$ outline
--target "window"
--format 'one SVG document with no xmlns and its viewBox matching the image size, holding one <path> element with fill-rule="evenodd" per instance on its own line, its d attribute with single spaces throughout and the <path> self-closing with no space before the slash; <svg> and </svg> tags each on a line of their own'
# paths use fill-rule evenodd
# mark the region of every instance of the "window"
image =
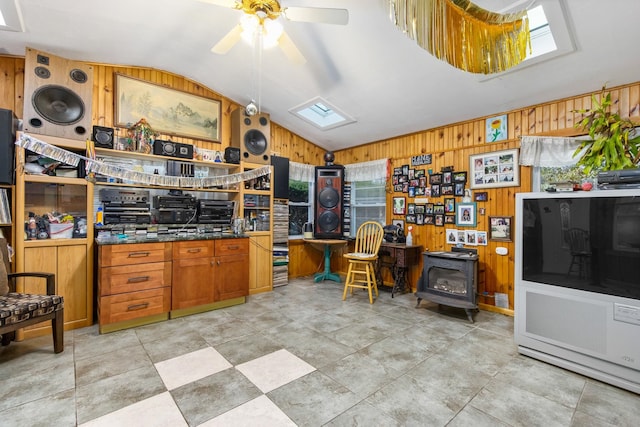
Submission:
<svg viewBox="0 0 640 427">
<path fill-rule="evenodd" d="M 289 236 L 302 237 L 304 224 L 308 222 L 313 222 L 313 201 L 309 199 L 313 192 L 313 182 L 289 180 Z"/>
<path fill-rule="evenodd" d="M 385 187 L 386 181 L 383 179 L 363 181 L 355 181 L 351 182 L 351 226 L 350 233 L 351 237 L 355 237 L 358 227 L 363 223 L 370 220 L 377 221 L 384 225 L 386 220 L 386 194 Z"/>
<path fill-rule="evenodd" d="M 587 180 L 596 181 L 597 175 L 597 171 L 592 171 L 591 175 L 586 175 L 583 170 L 583 168 L 574 164 L 570 166 L 554 167 L 533 167 L 533 175 L 532 190 L 535 192 L 540 191 L 544 191 L 548 188 L 553 186 L 554 183 L 571 181 L 579 184 Z"/>
</svg>

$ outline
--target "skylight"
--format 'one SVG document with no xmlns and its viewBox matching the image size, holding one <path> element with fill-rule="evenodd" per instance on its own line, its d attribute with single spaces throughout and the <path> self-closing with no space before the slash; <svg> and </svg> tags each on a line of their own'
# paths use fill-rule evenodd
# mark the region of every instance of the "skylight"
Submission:
<svg viewBox="0 0 640 427">
<path fill-rule="evenodd" d="M 357 121 L 351 117 L 320 97 L 315 98 L 289 110 L 291 113 L 322 130 L 328 130 Z"/>
<path fill-rule="evenodd" d="M 526 60 L 554 51 L 557 49 L 552 32 L 550 27 L 542 5 L 540 5 L 527 12 L 529 22 L 532 53 L 527 55 Z"/>
<path fill-rule="evenodd" d="M 19 7 L 16 0 L 0 0 L 0 30 L 20 32 L 23 32 L 24 30 L 22 19 Z"/>
</svg>

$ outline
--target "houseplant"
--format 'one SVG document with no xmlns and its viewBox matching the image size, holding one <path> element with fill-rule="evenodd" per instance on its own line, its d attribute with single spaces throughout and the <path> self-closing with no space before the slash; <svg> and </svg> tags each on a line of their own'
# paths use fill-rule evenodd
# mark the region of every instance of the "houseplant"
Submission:
<svg viewBox="0 0 640 427">
<path fill-rule="evenodd" d="M 583 153 L 577 164 L 584 167 L 584 171 L 587 175 L 593 171 L 602 171 L 636 168 L 640 162 L 640 136 L 636 131 L 636 124 L 627 118 L 621 118 L 619 114 L 611 111 L 611 93 L 604 93 L 607 88 L 603 87 L 599 99 L 592 94 L 592 109 L 573 110 L 584 115 L 584 118 L 575 124 L 575 127 L 588 132 L 590 139 L 583 142 L 574 153 L 574 156 Z"/>
</svg>

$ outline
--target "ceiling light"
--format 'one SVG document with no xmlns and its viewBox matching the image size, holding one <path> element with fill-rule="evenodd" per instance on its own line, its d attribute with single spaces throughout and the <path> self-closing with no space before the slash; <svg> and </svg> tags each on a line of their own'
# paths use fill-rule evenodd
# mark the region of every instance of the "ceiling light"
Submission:
<svg viewBox="0 0 640 427">
<path fill-rule="evenodd" d="M 244 14 L 240 21 L 240 25 L 242 28 L 241 38 L 251 45 L 257 44 L 255 42 L 261 43 L 262 47 L 266 49 L 277 46 L 279 40 L 283 32 L 283 27 L 279 22 L 269 19 L 262 19 L 255 15 Z"/>
</svg>

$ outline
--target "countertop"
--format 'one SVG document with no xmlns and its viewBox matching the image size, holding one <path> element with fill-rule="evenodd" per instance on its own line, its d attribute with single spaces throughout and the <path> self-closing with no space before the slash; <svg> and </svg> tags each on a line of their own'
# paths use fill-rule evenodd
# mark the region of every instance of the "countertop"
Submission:
<svg viewBox="0 0 640 427">
<path fill-rule="evenodd" d="M 156 236 L 123 234 L 106 236 L 100 236 L 94 240 L 97 245 L 131 244 L 140 243 L 147 243 L 168 242 L 194 240 L 208 240 L 227 239 L 248 238 L 249 236 L 245 234 L 238 234 L 214 232 L 212 233 L 183 233 L 161 234 Z"/>
</svg>

